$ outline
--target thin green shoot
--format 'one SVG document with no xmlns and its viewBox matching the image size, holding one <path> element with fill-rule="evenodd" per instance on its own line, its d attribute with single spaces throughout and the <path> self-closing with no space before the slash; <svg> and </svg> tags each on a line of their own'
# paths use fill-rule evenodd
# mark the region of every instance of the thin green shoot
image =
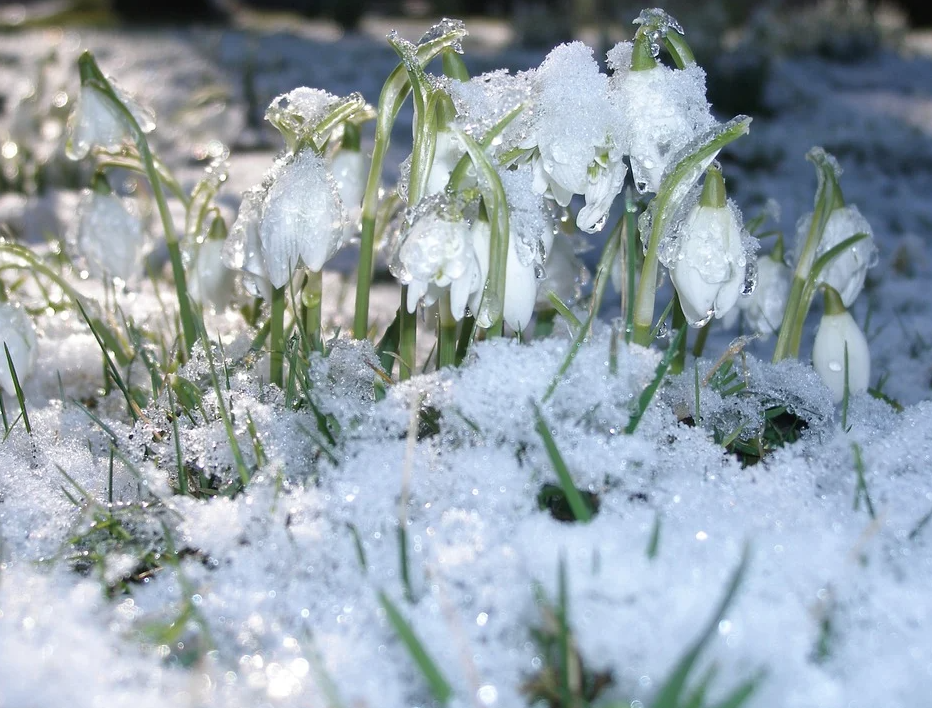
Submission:
<svg viewBox="0 0 932 708">
<path fill-rule="evenodd" d="M 649 560 L 653 560 L 658 556 L 661 535 L 662 521 L 660 513 L 656 513 L 646 551 L 646 555 Z"/>
<path fill-rule="evenodd" d="M 548 301 L 561 317 L 567 321 L 574 330 L 578 330 L 582 325 L 581 321 L 572 312 L 558 296 L 555 292 L 549 291 L 547 294 Z"/>
<path fill-rule="evenodd" d="M 3 396 L 0 392 L 0 419 L 2 419 L 2 423 L 4 430 L 4 441 L 9 434 L 10 428 Z M 59 373 L 59 384 L 61 389 L 61 378 Z M 63 395 L 61 400 L 64 400 Z"/>
<path fill-rule="evenodd" d="M 353 539 L 354 547 L 359 565 L 364 574 L 367 574 L 368 568 L 366 553 L 357 527 L 352 522 L 347 522 L 346 525 Z"/>
<path fill-rule="evenodd" d="M 179 427 L 178 426 L 174 395 L 170 384 L 166 389 L 169 409 L 168 414 L 171 420 L 172 434 L 175 451 L 179 490 L 181 495 L 185 496 L 189 495 L 188 478 L 184 463 L 184 457 Z"/>
<path fill-rule="evenodd" d="M 267 462 L 267 457 L 259 434 L 251 413 L 247 410 L 246 414 L 247 424 L 247 430 L 250 436 L 252 442 L 257 468 L 262 468 Z"/>
<path fill-rule="evenodd" d="M 630 417 L 626 430 L 626 434 L 633 434 L 637 428 L 640 422 L 662 381 L 666 376 L 672 361 L 676 354 L 681 340 L 685 335 L 685 328 L 681 328 L 676 334 L 668 347 L 656 369 L 654 377 L 641 393 L 636 406 Z"/>
<path fill-rule="evenodd" d="M 90 418 L 110 439 L 115 446 L 119 440 L 115 431 L 109 426 L 98 416 L 86 406 L 77 399 L 72 399 L 72 402 Z"/>
<path fill-rule="evenodd" d="M 405 618 L 383 590 L 378 592 L 380 603 L 386 614 L 388 620 L 407 650 L 409 655 L 419 669 L 435 700 L 442 705 L 446 705 L 449 701 L 453 694 L 452 688 L 435 662 L 431 657 Z"/>
<path fill-rule="evenodd" d="M 571 475 L 551 433 L 549 426 L 543 417 L 539 408 L 535 403 L 534 407 L 536 422 L 536 429 L 542 440 L 567 502 L 576 520 L 583 523 L 587 523 L 592 519 L 593 511 L 575 485 Z"/>
<path fill-rule="evenodd" d="M 208 366 L 211 380 L 217 399 L 217 405 L 227 436 L 240 482 L 243 488 L 248 485 L 251 477 L 249 469 L 245 463 L 233 425 L 232 420 L 228 412 L 217 374 L 211 345 L 202 321 L 198 319 L 197 323 L 203 348 L 208 360 Z"/>
<path fill-rule="evenodd" d="M 746 546 L 742 557 L 715 612 L 692 645 L 681 658 L 670 675 L 661 687 L 653 703 L 651 708 L 680 708 L 684 705 L 682 701 L 686 694 L 687 683 L 701 654 L 715 635 L 720 622 L 731 605 L 745 576 L 749 560 L 749 552 Z M 759 682 L 759 677 L 740 686 L 732 692 L 727 700 L 731 702 L 720 705 L 741 706 Z"/>
<path fill-rule="evenodd" d="M 134 423 L 141 417 L 141 411 L 137 403 L 131 394 L 104 341 L 84 307 L 80 300 L 76 300 L 75 303 L 95 338 L 103 354 L 106 370 L 123 395 Z"/>
<path fill-rule="evenodd" d="M 701 420 L 701 411 L 700 406 L 701 402 L 700 389 L 700 382 L 698 362 L 694 362 L 694 396 L 695 400 L 694 415 L 694 421 L 696 425 L 699 425 Z"/>
<path fill-rule="evenodd" d="M 847 433 L 849 429 L 847 422 L 848 412 L 850 397 L 849 364 L 849 353 L 847 340 L 844 345 L 844 352 L 843 395 L 841 405 L 842 429 Z"/>
<path fill-rule="evenodd" d="M 31 435 L 32 431 L 32 427 L 29 418 L 24 394 L 7 344 L 5 341 L 3 345 L 8 368 L 14 388 L 15 394 L 20 408 L 23 421 L 27 434 Z"/>
<path fill-rule="evenodd" d="M 920 520 L 908 535 L 908 539 L 911 541 L 915 540 L 932 519 L 932 509 L 930 509 Z"/>
<path fill-rule="evenodd" d="M 650 342 L 658 338 L 665 329 L 665 324 L 667 319 L 673 311 L 674 306 L 676 302 L 676 295 L 668 303 L 651 330 L 649 334 Z"/>
<path fill-rule="evenodd" d="M 852 449 L 854 460 L 854 465 L 857 477 L 857 481 L 855 497 L 853 507 L 856 512 L 859 509 L 862 498 L 871 519 L 876 519 L 875 511 L 866 482 L 865 475 L 865 467 L 860 446 L 856 443 L 852 443 Z"/>
</svg>

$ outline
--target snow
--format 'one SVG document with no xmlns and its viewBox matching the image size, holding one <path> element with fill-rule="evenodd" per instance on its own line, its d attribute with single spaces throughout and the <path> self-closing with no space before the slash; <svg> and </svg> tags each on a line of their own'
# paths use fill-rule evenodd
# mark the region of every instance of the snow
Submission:
<svg viewBox="0 0 932 708">
<path fill-rule="evenodd" d="M 379 590 L 394 601 L 454 688 L 456 705 L 525 705 L 521 687 L 542 665 L 529 629 L 543 622 L 533 586 L 554 601 L 560 564 L 567 570 L 569 621 L 587 669 L 613 672 L 607 698 L 645 706 L 711 615 L 748 543 L 751 562 L 736 600 L 718 625 L 701 666 L 718 665 L 713 698 L 764 668 L 766 675 L 749 705 L 770 708 L 922 705 L 932 688 L 932 524 L 922 524 L 932 508 L 932 356 L 927 334 L 932 266 L 929 251 L 932 125 L 904 121 L 899 115 L 932 92 L 930 60 L 884 52 L 860 64 L 835 64 L 807 57 L 776 62 L 767 91 L 773 116 L 756 118 L 750 135 L 725 150 L 730 195 L 750 215 L 771 196 L 781 202 L 783 230 L 812 207 L 813 171 L 802 157 L 812 144 L 823 144 L 840 157 L 844 196 L 871 222 L 881 257 L 852 312 L 867 331 L 874 367 L 871 382 L 904 406 L 902 412 L 868 395 L 852 396 L 844 422 L 827 389 L 806 362 L 766 363 L 772 341 L 751 341 L 732 364 L 747 393 L 728 397 L 704 382 L 735 331 L 715 332 L 702 357 L 661 389 L 633 435 L 624 434 L 634 403 L 653 376 L 661 352 L 618 343 L 614 370 L 609 325 L 598 321 L 546 403 L 544 395 L 574 343 L 561 319 L 552 337 L 524 344 L 502 339 L 476 344 L 462 368 L 430 373 L 388 387 L 380 399 L 372 385 L 375 350 L 342 337 L 308 363 L 315 412 L 289 404 L 281 392 L 263 385 L 263 363 L 232 369 L 220 388 L 252 480 L 238 496 L 196 499 L 173 493 L 178 467 L 170 404 L 164 392 L 133 426 L 120 391 L 103 392 L 101 351 L 78 314 L 49 309 L 24 285 L 39 330 L 36 372 L 23 382 L 33 434 L 17 423 L 0 448 L 0 706 L 300 706 L 326 703 L 332 686 L 344 705 L 430 705 L 430 693 L 385 616 Z M 316 85 L 341 96 L 356 88 L 374 103 L 392 52 L 356 36 L 339 45 L 229 32 L 211 39 L 218 66 L 197 55 L 185 34 L 143 38 L 68 31 L 63 38 L 63 65 L 83 46 L 108 47 L 100 62 L 166 117 L 198 73 L 226 89 L 230 113 L 217 118 L 212 139 L 234 146 L 248 111 L 236 73 L 254 42 L 257 91 L 270 98 L 308 81 L 301 73 L 314 66 Z M 207 385 L 200 410 L 174 418 L 185 467 L 235 483 L 236 469 L 213 387 Z M 534 423 L 537 404 L 578 487 L 599 496 L 598 513 L 590 524 L 563 523 L 537 507 L 538 491 L 558 479 Z M 809 424 L 799 439 L 747 469 L 712 440 L 716 432 L 751 437 L 774 404 L 787 405 Z M 118 292 L 74 275 L 74 285 L 92 302 L 113 298 L 138 326 L 159 329 L 167 316 L 150 280 Z M 240 192 L 259 181 L 275 155 L 271 146 L 260 157 L 233 152 L 224 205 L 236 207 Z M 247 356 L 252 334 L 233 310 L 207 318 L 229 364 Z M 339 299 L 340 276 L 325 272 L 325 321 L 346 325 L 351 307 Z M 108 596 L 105 585 L 125 576 L 149 550 L 164 555 L 156 570 Z M 193 138 L 162 153 L 178 163 L 187 185 L 202 176 L 184 160 L 210 141 Z M 41 56 L 44 34 L 12 36 L 6 49 L 27 63 Z M 121 519 L 134 541 L 87 535 L 95 515 Z M 202 385 L 211 375 L 202 349 L 175 376 Z M 50 199 L 43 217 L 19 218 L 22 229 L 74 218 Z M 408 539 L 410 599 L 399 564 L 399 527 Z M 386 287 L 376 322 L 384 329 L 398 300 Z M 104 568 L 76 571 L 95 548 L 110 549 Z M 440 413 L 418 435 L 418 409 Z M 409 149 L 398 139 L 388 160 L 399 163 Z M 260 465 L 247 420 L 254 424 L 265 462 Z M 858 486 L 858 456 L 874 514 Z M 149 373 L 136 361 L 130 381 L 146 381 Z M 3 395 L 10 421 L 18 414 L 16 398 Z M 647 552 L 656 523 L 660 531 L 656 557 Z M 5 207 L 22 216 L 35 200 Z M 811 343 L 817 315 L 803 339 Z"/>
</svg>

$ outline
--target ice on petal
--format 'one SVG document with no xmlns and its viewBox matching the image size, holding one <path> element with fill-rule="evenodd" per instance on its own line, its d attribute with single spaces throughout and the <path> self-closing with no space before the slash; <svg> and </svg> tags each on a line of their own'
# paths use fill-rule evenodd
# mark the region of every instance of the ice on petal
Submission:
<svg viewBox="0 0 932 708">
<path fill-rule="evenodd" d="M 69 158 L 77 160 L 83 159 L 95 146 L 110 150 L 119 149 L 125 141 L 132 138 L 131 128 L 121 110 L 113 104 L 112 99 L 93 86 L 84 84 L 80 90 L 74 109 L 68 120 L 66 151 Z M 136 121 L 143 133 L 151 132 L 155 127 L 154 113 L 140 104 L 128 93 L 124 91 L 112 81 L 108 79 L 117 96 Z"/>
<path fill-rule="evenodd" d="M 327 170 L 323 159 L 310 150 L 304 150 L 281 167 L 264 200 L 259 227 L 259 234 L 269 279 L 274 288 L 282 287 L 289 279 L 301 262 L 312 271 L 319 271 L 341 246 L 346 219 L 344 209 L 332 176 Z"/>
<path fill-rule="evenodd" d="M 16 395 L 12 376 L 6 354 L 1 347 L 6 346 L 20 385 L 24 384 L 35 368 L 38 352 L 36 333 L 33 323 L 23 308 L 10 302 L 1 302 L 0 307 L 0 387 L 10 396 Z"/>
<path fill-rule="evenodd" d="M 610 80 L 610 96 L 616 109 L 621 115 L 618 131 L 618 140 L 622 150 L 629 155 L 635 183 L 640 192 L 657 192 L 666 169 L 676 164 L 676 155 L 715 125 L 706 96 L 704 71 L 696 64 L 679 71 L 660 65 L 652 69 L 632 72 L 629 67 L 619 66 Z M 631 56 L 627 47 L 611 51 L 609 55 L 613 61 L 620 61 L 623 56 Z"/>
<path fill-rule="evenodd" d="M 146 242 L 145 232 L 139 217 L 128 210 L 126 202 L 115 194 L 99 194 L 91 190 L 84 190 L 76 219 L 72 223 L 67 238 L 68 242 L 83 258 L 91 275 L 102 278 L 118 278 L 124 281 L 129 281 L 141 272 L 142 258 Z"/>
<path fill-rule="evenodd" d="M 534 174 L 530 165 L 524 165 L 515 170 L 505 170 L 499 173 L 509 207 L 509 222 L 510 240 L 514 245 L 516 258 L 524 266 L 529 266 L 536 262 L 541 265 L 544 255 L 549 251 L 553 241 L 556 228 L 553 218 L 543 197 L 533 191 Z"/>
</svg>

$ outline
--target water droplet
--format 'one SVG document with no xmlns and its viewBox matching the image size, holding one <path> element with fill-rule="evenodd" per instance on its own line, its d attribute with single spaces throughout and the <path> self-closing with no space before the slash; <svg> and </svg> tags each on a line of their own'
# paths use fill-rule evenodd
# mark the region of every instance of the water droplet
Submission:
<svg viewBox="0 0 932 708">
<path fill-rule="evenodd" d="M 534 267 L 534 275 L 537 280 L 544 280 L 547 274 L 543 266 L 535 262 Z"/>
<path fill-rule="evenodd" d="M 744 296 L 750 296 L 756 288 L 758 283 L 758 267 L 756 258 L 752 258 L 747 262 L 746 266 L 744 279 L 742 285 L 741 294 Z"/>
<path fill-rule="evenodd" d="M 841 363 L 837 361 L 830 361 L 828 364 L 828 369 L 833 372 L 840 372 L 844 369 Z"/>
</svg>

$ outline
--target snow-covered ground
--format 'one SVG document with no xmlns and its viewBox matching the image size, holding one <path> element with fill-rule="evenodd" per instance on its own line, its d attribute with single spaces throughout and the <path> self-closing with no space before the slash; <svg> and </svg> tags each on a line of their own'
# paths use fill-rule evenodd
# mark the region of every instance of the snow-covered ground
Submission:
<svg viewBox="0 0 932 708">
<path fill-rule="evenodd" d="M 781 205 L 779 223 L 791 241 L 795 220 L 811 209 L 816 177 L 803 155 L 815 144 L 834 152 L 845 170 L 841 188 L 873 225 L 881 256 L 853 313 L 867 331 L 874 363 L 871 378 L 902 410 L 865 394 L 851 399 L 845 423 L 816 374 L 804 363 L 767 364 L 773 341 L 755 341 L 734 365 L 749 386 L 741 404 L 703 385 L 696 414 L 693 363 L 661 389 L 634 433 L 625 435 L 632 404 L 653 375 L 660 353 L 621 345 L 615 374 L 610 367 L 610 326 L 599 322 L 551 398 L 540 404 L 572 341 L 562 325 L 551 338 L 522 345 L 505 339 L 477 344 L 464 367 L 417 376 L 374 400 L 371 346 L 343 338 L 311 364 L 312 400 L 336 441 L 327 442 L 314 413 L 293 409 L 253 371 L 233 369 L 226 398 L 248 466 L 258 468 L 244 493 L 201 500 L 172 493 L 177 446 L 165 394 L 133 425 L 118 391 L 103 395 L 101 350 L 75 311 L 39 313 L 39 365 L 24 387 L 33 435 L 18 423 L 0 447 L 0 706 L 423 706 L 435 700 L 394 628 L 380 592 L 401 611 L 454 691 L 454 705 L 519 706 L 552 660 L 531 631 L 549 625 L 537 588 L 555 604 L 561 563 L 567 580 L 568 620 L 586 671 L 612 678 L 594 705 L 650 706 L 661 685 L 710 620 L 746 550 L 749 559 L 738 593 L 715 628 L 692 681 L 717 665 L 709 700 L 764 672 L 748 705 L 769 708 L 924 706 L 932 690 L 932 430 L 932 60 L 884 50 L 857 63 L 808 58 L 774 60 L 766 91 L 767 116 L 756 116 L 750 134 L 724 154 L 731 195 L 751 217 L 769 197 Z M 156 146 L 189 188 L 200 174 L 190 157 L 211 151 L 214 137 L 234 146 L 223 201 L 232 217 L 242 191 L 259 181 L 276 149 L 247 108 L 250 91 L 260 112 L 270 97 L 299 85 L 363 94 L 374 104 L 394 57 L 388 46 L 360 36 L 334 40 L 325 32 L 248 36 L 242 33 L 122 35 L 69 31 L 3 36 L 0 76 L 8 113 L 36 61 L 56 47 L 51 82 L 74 88 L 76 53 L 90 46 L 106 71 L 152 104 L 160 117 Z M 713 440 L 772 404 L 786 405 L 809 423 L 801 438 L 747 469 Z M 207 385 L 201 414 L 176 419 L 183 464 L 221 477 L 236 469 L 213 389 Z M 539 491 L 558 480 L 537 425 L 535 401 L 578 487 L 598 497 L 598 513 L 589 524 L 561 522 L 537 505 Z M 3 213 L 35 244 L 46 230 L 63 236 L 75 208 L 73 193 L 29 201 L 2 195 Z M 120 295 L 120 307 L 143 328 L 160 329 L 165 313 L 150 283 Z M 538 63 L 543 55 L 466 46 L 466 60 L 476 72 L 501 66 L 522 70 Z M 253 335 L 236 312 L 210 319 L 232 361 L 245 354 Z M 714 333 L 696 370 L 703 380 L 736 331 Z M 325 319 L 347 329 L 352 290 L 326 298 Z M 380 285 L 374 321 L 385 327 L 397 303 L 393 285 Z M 190 93 L 207 82 L 223 97 L 189 111 Z M 203 353 L 178 373 L 194 383 L 210 378 Z M 107 298 L 100 285 L 75 279 L 75 286 L 92 301 Z M 406 530 L 409 577 L 405 583 L 399 558 L 399 526 Z M 400 131 L 388 161 L 396 166 L 409 150 Z M 325 275 L 325 293 L 340 293 L 343 275 Z M 6 411 L 15 418 L 18 403 L 7 395 Z M 352 252 L 336 265 L 351 273 Z M 149 376 L 137 361 L 132 376 Z"/>
</svg>

